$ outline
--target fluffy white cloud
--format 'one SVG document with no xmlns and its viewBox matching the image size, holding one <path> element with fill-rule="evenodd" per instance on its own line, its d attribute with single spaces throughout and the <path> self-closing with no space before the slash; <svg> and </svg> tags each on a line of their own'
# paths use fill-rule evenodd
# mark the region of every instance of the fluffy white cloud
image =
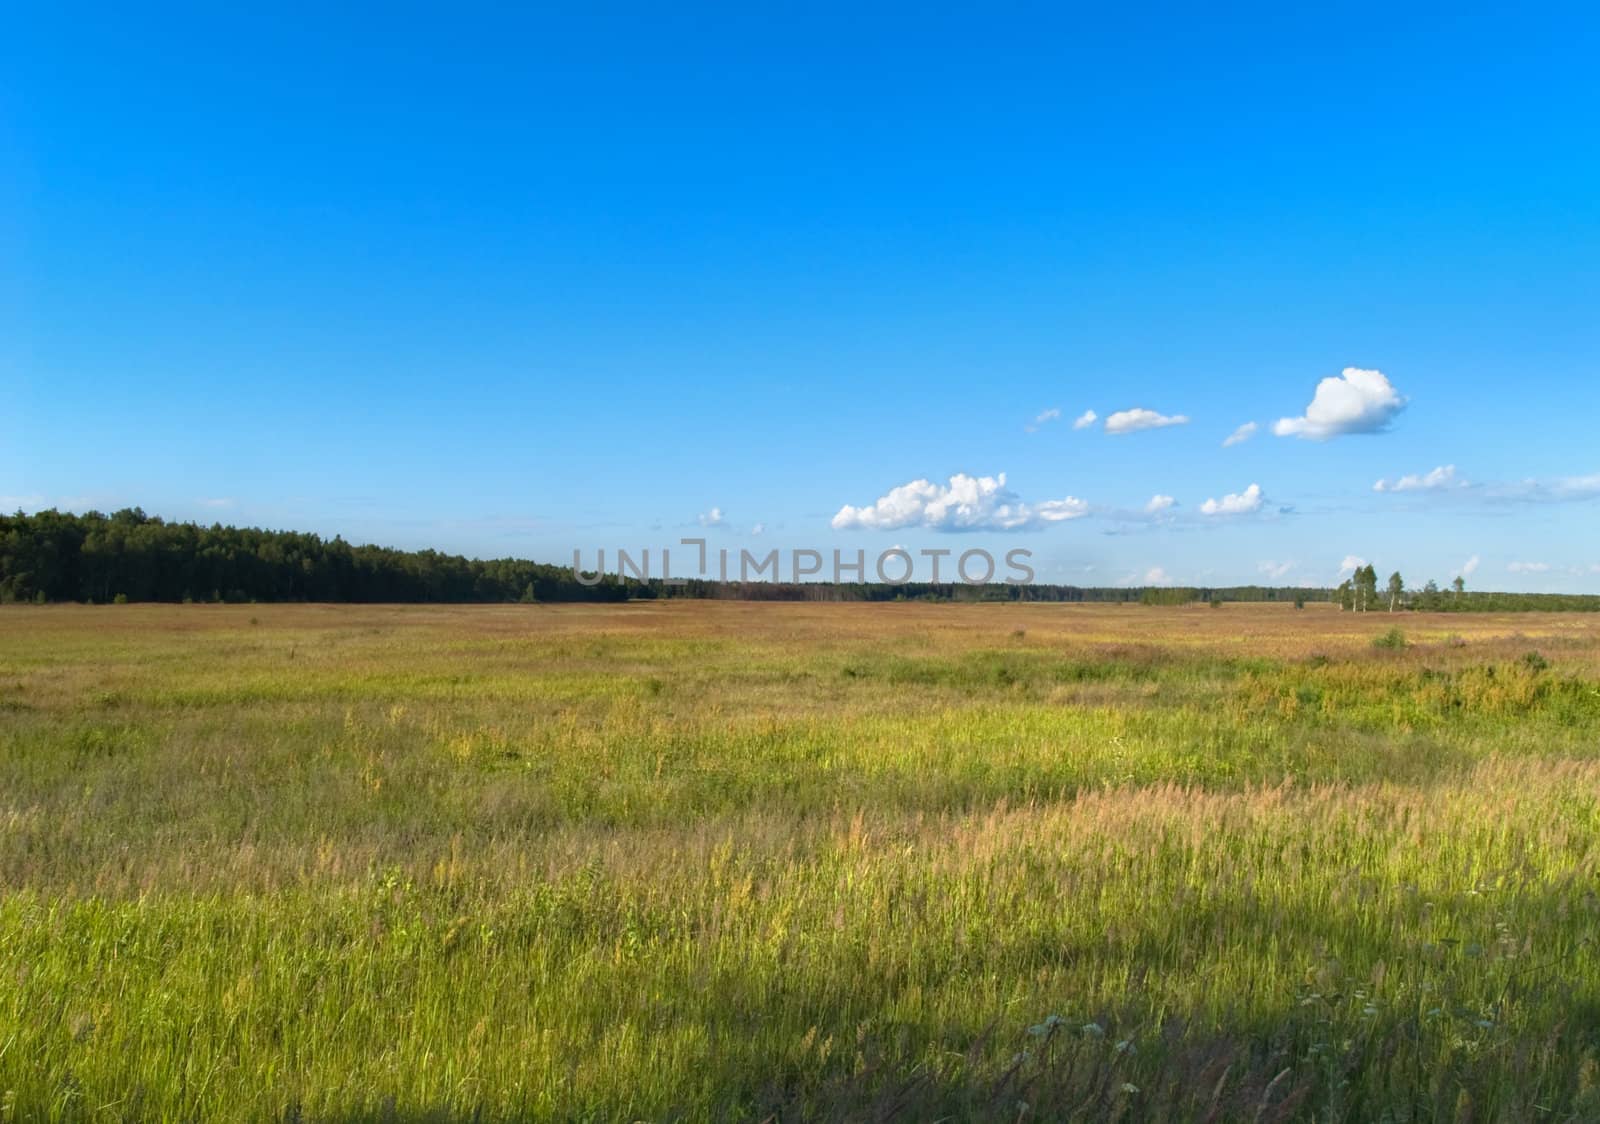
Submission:
<svg viewBox="0 0 1600 1124">
<path fill-rule="evenodd" d="M 1023 502 L 1006 487 L 1006 475 L 974 477 L 958 473 L 941 485 L 922 478 L 894 488 L 873 503 L 863 507 L 844 505 L 830 522 L 835 530 L 856 529 L 889 530 L 914 526 L 944 531 L 992 530 L 1007 531 L 1031 528 L 1078 518 L 1089 513 L 1088 502 L 1071 496 L 1032 505 Z"/>
<path fill-rule="evenodd" d="M 697 518 L 698 524 L 704 528 L 723 526 L 727 523 L 724 513 L 720 507 L 712 507 L 709 511 L 701 514 Z"/>
<path fill-rule="evenodd" d="M 1098 419 L 1098 415 L 1094 409 L 1087 409 L 1073 421 L 1073 430 L 1081 430 L 1091 427 Z"/>
<path fill-rule="evenodd" d="M 1148 501 L 1144 508 L 1145 513 L 1154 515 L 1168 510 L 1175 506 L 1176 501 L 1173 496 L 1162 494 L 1156 494 Z"/>
<path fill-rule="evenodd" d="M 1223 441 L 1223 447 L 1231 447 L 1249 440 L 1257 432 L 1259 427 L 1256 422 L 1252 421 L 1241 425 Z"/>
<path fill-rule="evenodd" d="M 751 536 L 759 536 L 765 533 L 766 528 L 764 522 L 756 522 L 750 529 Z"/>
<path fill-rule="evenodd" d="M 1081 517 L 1089 513 L 1089 504 L 1084 500 L 1069 496 L 1063 499 L 1046 501 L 1034 506 L 1033 511 L 1039 521 L 1047 523 L 1061 522 Z"/>
<path fill-rule="evenodd" d="M 1207 500 L 1199 507 L 1202 514 L 1209 516 L 1250 514 L 1259 510 L 1264 502 L 1264 496 L 1259 484 L 1252 483 L 1242 493 L 1228 494 L 1219 499 L 1213 498 Z"/>
<path fill-rule="evenodd" d="M 1025 426 L 1025 431 L 1030 433 L 1035 432 L 1043 426 L 1062 417 L 1060 408 L 1049 408 L 1038 414 L 1029 425 Z"/>
<path fill-rule="evenodd" d="M 1438 490 L 1456 487 L 1464 487 L 1466 482 L 1458 478 L 1456 466 L 1452 464 L 1437 467 L 1425 474 L 1407 474 L 1394 479 L 1380 479 L 1373 485 L 1373 490 L 1379 492 L 1399 492 L 1423 490 Z"/>
<path fill-rule="evenodd" d="M 1291 561 L 1278 562 L 1269 560 L 1260 562 L 1257 567 L 1260 573 L 1274 580 L 1281 580 L 1297 565 Z"/>
<path fill-rule="evenodd" d="M 1549 563 L 1536 561 L 1529 562 L 1515 561 L 1507 564 L 1507 570 L 1513 573 L 1543 573 L 1548 571 L 1552 568 Z"/>
<path fill-rule="evenodd" d="M 1185 415 L 1164 415 L 1152 410 L 1141 408 L 1134 408 L 1116 412 L 1107 417 L 1104 424 L 1105 431 L 1109 434 L 1123 434 L 1147 429 L 1186 424 L 1191 420 Z"/>
<path fill-rule="evenodd" d="M 1368 563 L 1365 558 L 1351 554 L 1346 556 L 1342 561 L 1338 570 L 1338 577 L 1343 577 L 1365 567 Z"/>
<path fill-rule="evenodd" d="M 1143 576 L 1143 583 L 1147 585 L 1171 585 L 1173 580 L 1169 574 L 1161 566 L 1155 566 L 1148 569 Z"/>
<path fill-rule="evenodd" d="M 1320 381 L 1305 414 L 1299 417 L 1279 419 L 1272 431 L 1280 437 L 1293 436 L 1315 440 L 1324 440 L 1344 434 L 1381 432 L 1406 405 L 1406 401 L 1381 371 L 1345 368 L 1340 376 L 1330 376 Z"/>
<path fill-rule="evenodd" d="M 1458 573 L 1465 578 L 1475 573 L 1481 564 L 1480 555 L 1474 554 L 1463 563 Z"/>
</svg>

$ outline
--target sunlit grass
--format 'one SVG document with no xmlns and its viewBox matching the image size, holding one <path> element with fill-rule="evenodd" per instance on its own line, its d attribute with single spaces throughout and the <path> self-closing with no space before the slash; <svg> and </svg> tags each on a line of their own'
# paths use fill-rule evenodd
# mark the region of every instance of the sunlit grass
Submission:
<svg viewBox="0 0 1600 1124">
<path fill-rule="evenodd" d="M 0 1104 L 17 1119 L 666 1119 L 751 1118 L 1586 1119 L 1600 1116 L 1600 634 L 1583 618 L 1405 618 L 1405 647 L 1374 648 L 1389 620 L 1283 607 L 860 606 L 672 604 L 582 608 L 72 607 L 0 611 Z"/>
</svg>

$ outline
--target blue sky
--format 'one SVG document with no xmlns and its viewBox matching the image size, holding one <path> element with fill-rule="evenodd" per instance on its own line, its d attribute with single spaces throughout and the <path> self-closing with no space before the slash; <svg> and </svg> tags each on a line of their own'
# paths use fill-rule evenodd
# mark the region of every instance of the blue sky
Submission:
<svg viewBox="0 0 1600 1124">
<path fill-rule="evenodd" d="M 1474 587 L 1600 591 L 1600 85 L 1593 81 L 1600 17 L 1578 8 L 1244 5 L 1116 13 L 1106 6 L 559 6 L 514 13 L 462 4 L 442 8 L 273 5 L 270 11 L 36 5 L 14 14 L 0 52 L 0 499 L 8 508 L 142 506 L 161 515 L 341 533 L 354 540 L 560 560 L 580 548 L 661 546 L 701 530 L 728 547 L 1031 549 L 1041 581 L 1331 584 L 1347 555 L 1443 583 L 1466 567 Z M 1383 373 L 1311 433 L 1273 434 L 1348 369 Z M 1134 409 L 1188 421 L 1118 434 L 1106 419 Z M 1222 445 L 1246 421 L 1254 437 Z"/>
</svg>

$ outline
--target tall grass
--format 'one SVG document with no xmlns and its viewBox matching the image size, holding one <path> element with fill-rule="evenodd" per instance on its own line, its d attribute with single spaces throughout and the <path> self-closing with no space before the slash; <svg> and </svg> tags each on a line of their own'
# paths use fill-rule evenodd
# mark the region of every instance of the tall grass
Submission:
<svg viewBox="0 0 1600 1124">
<path fill-rule="evenodd" d="M 1586 620 L 1451 619 L 1452 640 L 1414 614 L 1404 649 L 1373 648 L 1380 626 L 1330 612 L 1019 606 L 680 605 L 591 608 L 118 607 L 4 610 L 0 624 L 0 1104 L 15 1119 L 788 1119 L 1463 1120 L 1600 1118 L 1600 637 Z"/>
</svg>

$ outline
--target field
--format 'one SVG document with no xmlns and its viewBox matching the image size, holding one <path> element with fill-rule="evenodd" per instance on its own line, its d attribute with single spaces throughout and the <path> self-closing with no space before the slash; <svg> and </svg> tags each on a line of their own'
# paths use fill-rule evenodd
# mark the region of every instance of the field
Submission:
<svg viewBox="0 0 1600 1124">
<path fill-rule="evenodd" d="M 1529 1121 L 1600 1118 L 1600 620 L 1562 615 L 1341 614 L 1325 606 L 804 605 L 673 602 L 594 607 L 64 606 L 0 611 L 0 1120 L 988 1119 Z"/>
</svg>

